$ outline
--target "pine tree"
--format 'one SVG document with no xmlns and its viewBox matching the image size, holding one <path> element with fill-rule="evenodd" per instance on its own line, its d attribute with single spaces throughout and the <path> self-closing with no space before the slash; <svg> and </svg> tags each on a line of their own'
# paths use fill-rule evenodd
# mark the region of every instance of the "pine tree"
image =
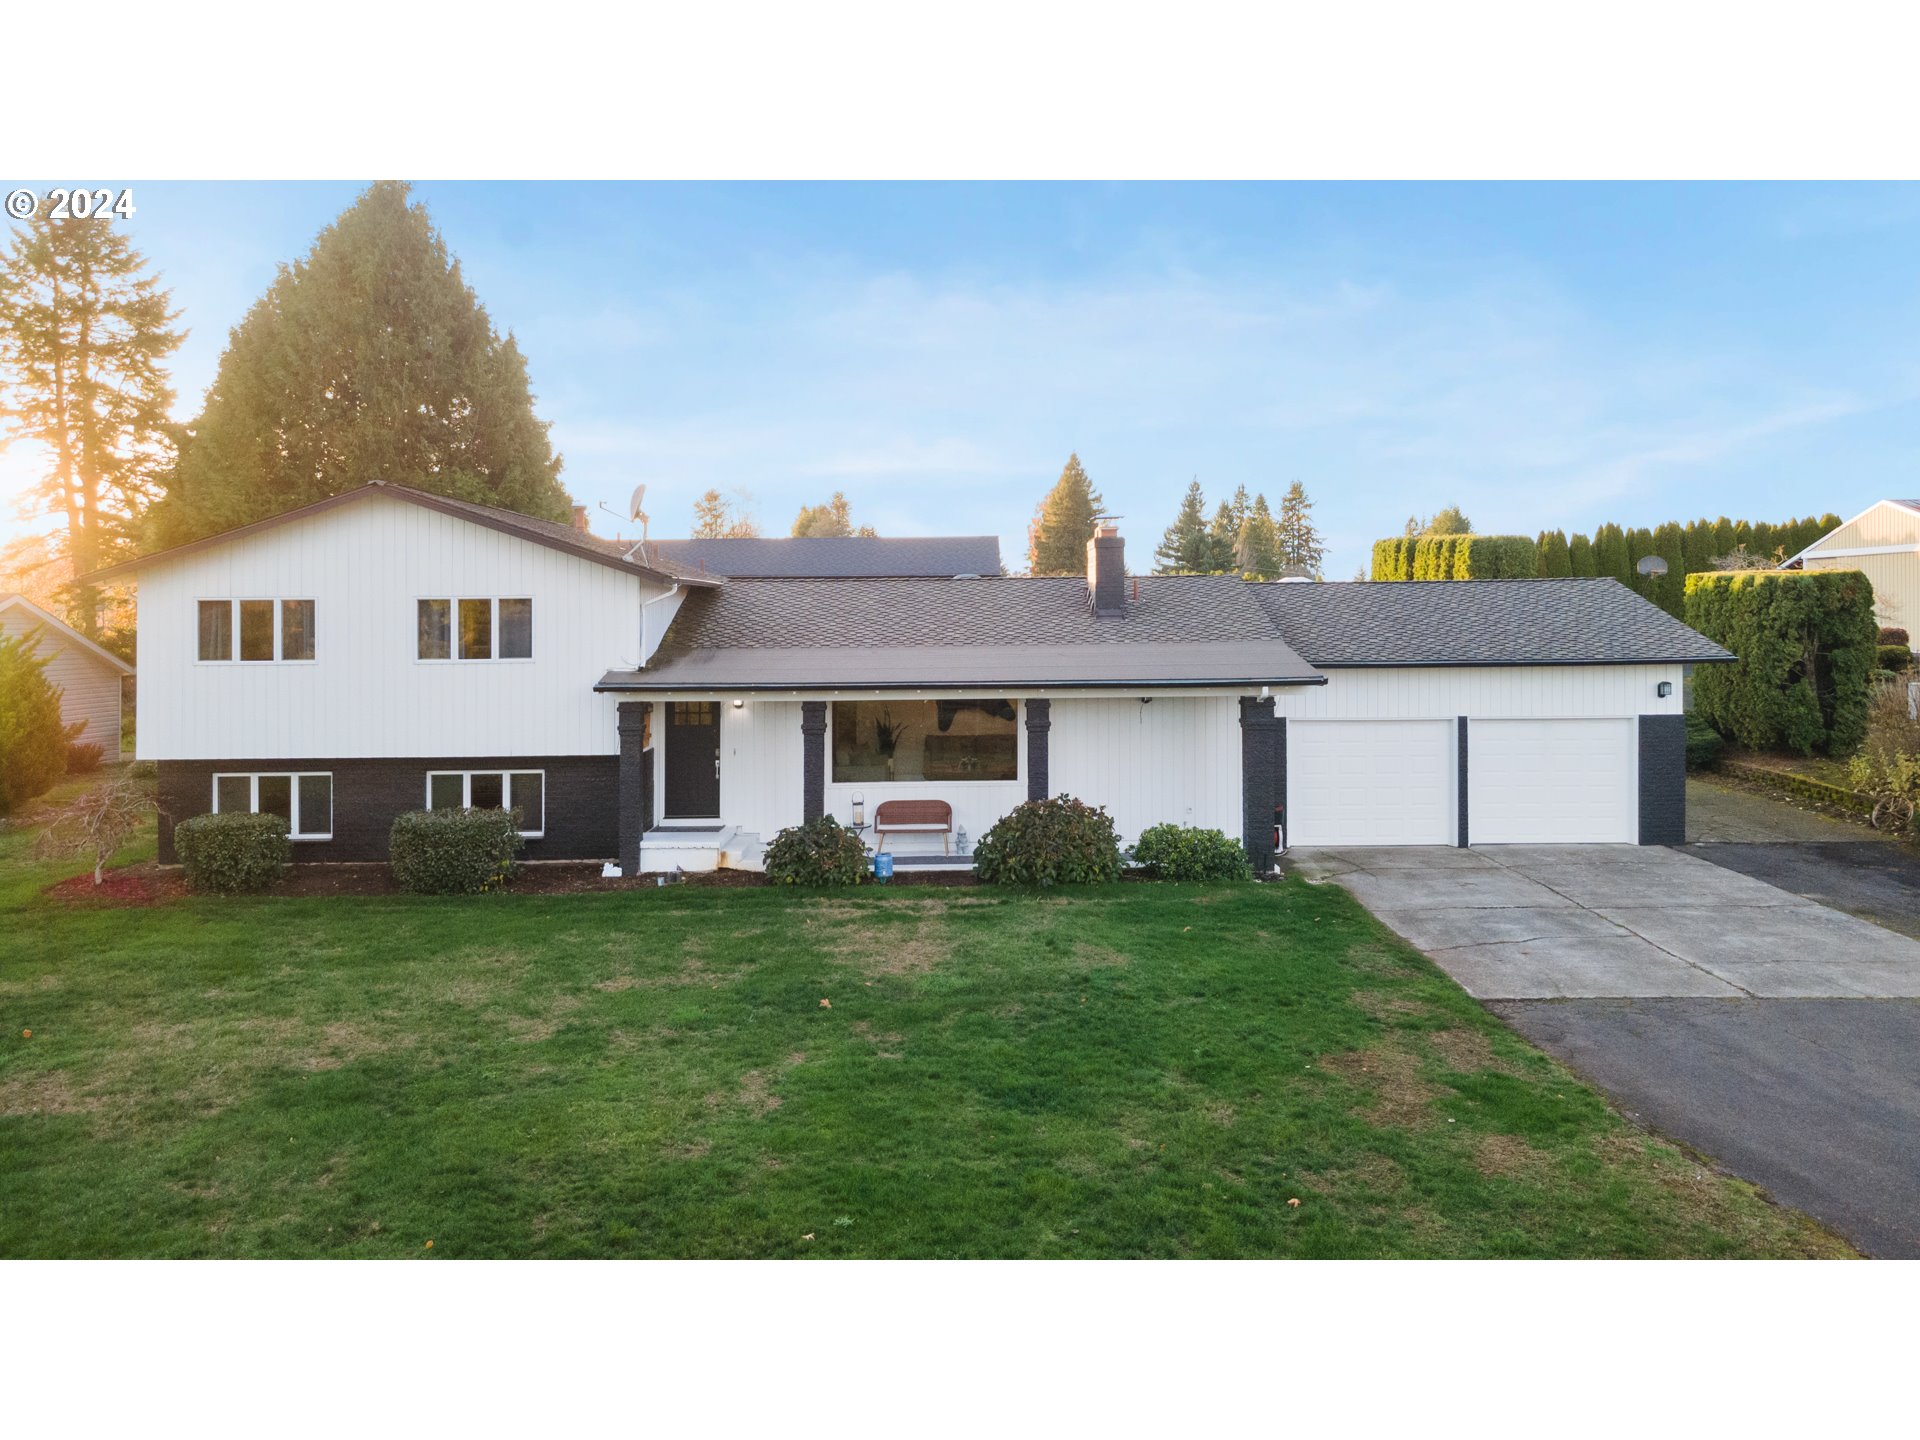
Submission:
<svg viewBox="0 0 1920 1440">
<path fill-rule="evenodd" d="M 1571 538 L 1569 545 L 1570 574 L 1576 577 L 1593 577 L 1596 573 L 1593 545 L 1585 533 L 1576 533 Z"/>
<path fill-rule="evenodd" d="M 803 506 L 797 516 L 791 531 L 792 537 L 875 537 L 877 533 L 871 526 L 854 527 L 851 520 L 850 506 L 844 492 L 836 491 L 828 503 L 815 506 Z"/>
<path fill-rule="evenodd" d="M 155 540 L 170 545 L 273 514 L 381 479 L 552 520 L 565 520 L 569 506 L 545 424 L 535 416 L 524 359 L 512 335 L 499 336 L 422 205 L 410 204 L 407 185 L 382 181 L 370 188 L 317 238 L 305 257 L 286 266 L 232 333 L 202 414 L 191 426 L 155 515 Z"/>
<path fill-rule="evenodd" d="M 1209 573 L 1212 568 L 1213 551 L 1204 508 L 1204 495 L 1196 477 L 1190 484 L 1174 521 L 1167 529 L 1155 553 L 1156 574 L 1194 573 Z"/>
<path fill-rule="evenodd" d="M 1260 581 L 1278 578 L 1282 567 L 1277 526 L 1264 494 L 1255 497 L 1242 524 L 1235 550 L 1235 571 Z"/>
<path fill-rule="evenodd" d="M 1312 502 L 1300 481 L 1294 480 L 1283 497 L 1276 524 L 1279 559 L 1283 569 L 1301 572 L 1316 579 L 1321 577 L 1325 553 L 1324 544 L 1311 518 Z"/>
<path fill-rule="evenodd" d="M 1540 539 L 1541 573 L 1544 578 L 1565 578 L 1573 574 L 1571 549 L 1563 531 L 1556 529 L 1543 533 Z"/>
<path fill-rule="evenodd" d="M 1241 522 L 1235 515 L 1231 504 L 1223 501 L 1217 508 L 1208 528 L 1208 550 L 1205 573 L 1227 573 L 1235 567 L 1235 554 Z"/>
<path fill-rule="evenodd" d="M 0 263 L 0 420 L 7 424 L 0 448 L 19 438 L 39 442 L 50 456 L 47 472 L 29 494 L 46 514 L 65 514 L 64 562 L 80 578 L 131 551 L 151 499 L 155 474 L 171 456 L 168 414 L 174 398 L 163 364 L 186 336 L 172 324 L 180 315 L 115 216 L 54 220 L 44 204 L 13 237 Z M 99 639 L 99 598 L 91 586 L 69 586 L 68 620 L 84 633 Z"/>
<path fill-rule="evenodd" d="M 694 502 L 694 523 L 691 533 L 694 538 L 757 538 L 760 533 L 756 522 L 744 509 L 745 495 L 740 495 L 744 507 L 736 512 L 733 501 L 716 489 L 710 489 Z"/>
<path fill-rule="evenodd" d="M 1086 546 L 1093 533 L 1094 517 L 1104 509 L 1104 500 L 1094 489 L 1076 453 L 1071 454 L 1057 482 L 1039 504 L 1029 528 L 1028 570 L 1032 575 L 1079 575 L 1086 570 Z"/>
</svg>

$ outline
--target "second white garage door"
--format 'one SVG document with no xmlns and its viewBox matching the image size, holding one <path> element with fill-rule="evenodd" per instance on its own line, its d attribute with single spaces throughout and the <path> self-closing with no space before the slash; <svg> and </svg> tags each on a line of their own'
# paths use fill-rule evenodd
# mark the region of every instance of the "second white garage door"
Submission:
<svg viewBox="0 0 1920 1440">
<path fill-rule="evenodd" d="M 1523 843 L 1633 843 L 1637 829 L 1637 770 L 1634 720 L 1477 720 L 1469 721 L 1469 839 L 1472 844 Z"/>
<path fill-rule="evenodd" d="M 1446 845 L 1457 843 L 1455 816 L 1457 733 L 1453 720 L 1387 721 L 1289 721 L 1287 728 L 1287 841 L 1290 846 Z"/>
</svg>

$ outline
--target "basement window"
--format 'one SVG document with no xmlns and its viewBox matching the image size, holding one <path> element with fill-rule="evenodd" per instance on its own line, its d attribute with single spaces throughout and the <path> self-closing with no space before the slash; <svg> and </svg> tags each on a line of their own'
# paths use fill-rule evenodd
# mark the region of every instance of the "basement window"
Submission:
<svg viewBox="0 0 1920 1440">
<path fill-rule="evenodd" d="M 501 771 L 429 772 L 427 779 L 427 809 L 510 809 L 519 811 L 521 823 L 519 833 L 526 838 L 540 838 L 544 833 L 544 771 Z"/>
<path fill-rule="evenodd" d="M 290 837 L 297 841 L 316 841 L 332 839 L 332 775 L 324 772 L 217 773 L 213 778 L 212 813 L 259 813 L 279 815 L 288 822 Z"/>
</svg>

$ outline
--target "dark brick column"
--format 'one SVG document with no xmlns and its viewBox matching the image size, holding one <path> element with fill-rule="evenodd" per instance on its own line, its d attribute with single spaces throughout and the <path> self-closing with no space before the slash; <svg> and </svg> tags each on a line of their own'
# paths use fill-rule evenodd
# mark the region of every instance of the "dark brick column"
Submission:
<svg viewBox="0 0 1920 1440">
<path fill-rule="evenodd" d="M 1273 699 L 1240 699 L 1240 723 L 1242 730 L 1243 798 L 1243 843 L 1257 875 L 1272 870 L 1275 856 L 1273 841 L 1274 809 L 1283 796 L 1284 739 L 1283 722 L 1275 718 Z"/>
<path fill-rule="evenodd" d="M 641 839 L 653 822 L 653 770 L 651 750 L 645 744 L 652 702 L 628 701 L 618 704 L 619 763 L 618 768 L 618 852 L 621 873 L 630 876 L 639 874 Z"/>
<path fill-rule="evenodd" d="M 1034 801 L 1046 799 L 1049 794 L 1049 763 L 1050 699 L 1030 699 L 1023 702 L 1027 735 L 1028 799 Z"/>
<path fill-rule="evenodd" d="M 1457 802 L 1458 830 L 1457 844 L 1458 848 L 1467 848 L 1470 842 L 1469 837 L 1469 724 L 1467 716 L 1458 716 L 1457 721 Z"/>
<path fill-rule="evenodd" d="M 1643 845 L 1683 845 L 1686 841 L 1685 715 L 1668 715 L 1640 715 L 1638 724 L 1639 800 L 1638 842 Z"/>
<path fill-rule="evenodd" d="M 805 701 L 801 704 L 803 745 L 803 820 L 810 822 L 824 815 L 826 701 Z"/>
</svg>

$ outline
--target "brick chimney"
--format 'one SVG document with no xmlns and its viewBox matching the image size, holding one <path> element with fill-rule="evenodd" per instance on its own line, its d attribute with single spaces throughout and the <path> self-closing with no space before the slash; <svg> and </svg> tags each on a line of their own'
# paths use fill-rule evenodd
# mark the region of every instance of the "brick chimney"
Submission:
<svg viewBox="0 0 1920 1440">
<path fill-rule="evenodd" d="M 1124 542 L 1115 524 L 1100 520 L 1087 544 L 1087 578 L 1091 613 L 1100 618 L 1121 617 L 1126 612 Z"/>
<path fill-rule="evenodd" d="M 581 505 L 573 505 L 572 510 L 571 524 L 575 531 L 584 535 L 589 531 L 588 515 L 588 507 Z"/>
</svg>

